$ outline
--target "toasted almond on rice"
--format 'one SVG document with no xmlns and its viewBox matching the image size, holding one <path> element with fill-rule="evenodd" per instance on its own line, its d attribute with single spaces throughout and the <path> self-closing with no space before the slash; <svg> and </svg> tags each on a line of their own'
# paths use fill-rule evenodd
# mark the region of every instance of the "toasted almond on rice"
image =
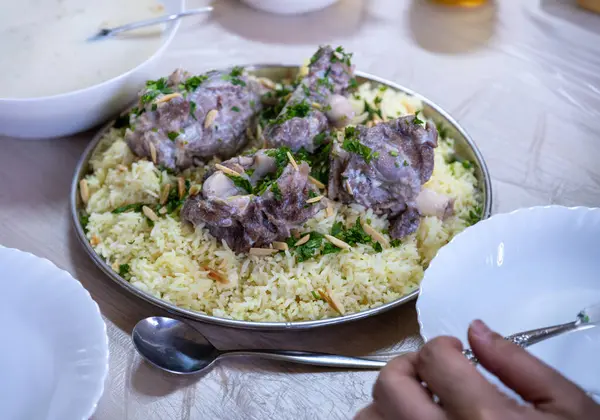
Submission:
<svg viewBox="0 0 600 420">
<path fill-rule="evenodd" d="M 310 204 L 318 202 L 322 200 L 324 196 L 323 195 L 319 195 L 319 196 L 314 197 L 307 200 L 306 203 Z"/>
<path fill-rule="evenodd" d="M 331 243 L 339 248 L 344 249 L 351 249 L 350 245 L 343 241 L 333 236 L 326 234 L 323 236 Z"/>
<path fill-rule="evenodd" d="M 197 184 L 195 184 L 190 187 L 189 194 L 191 196 L 197 195 L 201 190 L 202 188 L 202 186 Z"/>
<path fill-rule="evenodd" d="M 299 246 L 305 244 L 310 238 L 310 234 L 307 234 L 304 236 L 295 243 L 295 246 Z"/>
<path fill-rule="evenodd" d="M 350 195 L 353 195 L 353 191 L 351 186 L 348 180 L 345 180 L 345 181 L 344 185 L 347 191 Z"/>
<path fill-rule="evenodd" d="M 93 246 L 95 246 L 99 244 L 100 243 L 100 239 L 95 235 L 92 235 L 91 239 L 90 240 L 90 244 Z"/>
<path fill-rule="evenodd" d="M 276 86 L 274 82 L 271 80 L 267 78 L 263 77 L 259 77 L 258 80 L 264 87 L 271 89 L 275 89 Z"/>
<path fill-rule="evenodd" d="M 327 202 L 326 212 L 326 216 L 329 217 L 333 216 L 334 213 L 333 208 L 330 201 Z"/>
<path fill-rule="evenodd" d="M 237 171 L 238 172 L 241 174 L 242 174 L 246 171 L 245 170 L 241 165 L 237 163 L 233 163 L 233 165 Z"/>
<path fill-rule="evenodd" d="M 345 312 L 345 308 L 333 292 L 331 288 L 327 287 L 327 295 L 329 298 L 328 302 L 332 307 L 332 308 L 338 312 L 343 316 Z"/>
<path fill-rule="evenodd" d="M 209 111 L 206 116 L 204 122 L 204 128 L 209 128 L 214 122 L 218 116 L 219 112 L 216 109 L 212 109 L 214 110 Z"/>
<path fill-rule="evenodd" d="M 182 199 L 184 196 L 186 191 L 185 190 L 185 180 L 183 177 L 179 177 L 177 178 L 178 184 L 178 191 L 179 199 Z"/>
<path fill-rule="evenodd" d="M 300 170 L 299 169 L 298 165 L 294 158 L 292 154 L 288 151 L 287 153 L 286 151 L 287 156 L 289 160 L 289 161 L 296 171 Z"/>
<path fill-rule="evenodd" d="M 157 163 L 157 152 L 155 147 L 153 143 L 151 141 L 149 144 L 149 148 L 152 162 L 155 164 Z"/>
<path fill-rule="evenodd" d="M 124 172 L 128 170 L 127 166 L 126 166 L 122 164 L 118 164 L 116 167 L 116 169 L 122 172 Z"/>
<path fill-rule="evenodd" d="M 154 104 L 157 104 L 169 101 L 173 99 L 178 97 L 182 97 L 183 96 L 179 93 L 172 93 L 163 96 L 159 98 L 154 101 Z"/>
<path fill-rule="evenodd" d="M 316 109 L 321 110 L 323 109 L 322 105 L 316 102 L 312 102 L 312 107 Z"/>
<path fill-rule="evenodd" d="M 154 222 L 158 221 L 159 219 L 155 212 L 150 208 L 147 206 L 143 206 L 142 209 L 143 214 L 149 219 Z"/>
<path fill-rule="evenodd" d="M 87 180 L 83 179 L 79 182 L 80 191 L 80 195 L 82 200 L 84 204 L 88 204 L 87 203 L 89 199 L 89 189 L 88 185 Z"/>
<path fill-rule="evenodd" d="M 322 189 L 326 188 L 325 187 L 325 185 L 315 178 L 309 175 L 308 178 L 310 182 L 314 184 L 317 188 Z"/>
<path fill-rule="evenodd" d="M 219 272 L 211 269 L 207 266 L 202 266 L 203 269 L 208 272 L 208 277 L 222 284 L 229 284 L 229 281 L 226 276 L 225 276 Z"/>
<path fill-rule="evenodd" d="M 284 251 L 289 249 L 289 248 L 287 244 L 288 243 L 275 241 L 272 244 L 273 248 L 279 250 Z"/>
<path fill-rule="evenodd" d="M 167 208 L 165 207 L 161 207 L 158 212 L 159 212 L 159 214 L 163 215 L 167 213 Z"/>
<path fill-rule="evenodd" d="M 381 244 L 383 248 L 389 248 L 390 245 L 388 241 L 381 233 L 376 230 L 371 226 L 364 221 L 361 220 L 361 224 L 363 228 L 364 231 L 375 240 Z"/>
<path fill-rule="evenodd" d="M 258 256 L 270 256 L 280 251 L 276 249 L 266 248 L 250 248 L 249 254 L 251 255 Z"/>
<path fill-rule="evenodd" d="M 225 173 L 226 174 L 233 176 L 241 176 L 241 174 L 229 168 L 218 163 L 216 165 L 215 163 L 215 168 Z"/>
<path fill-rule="evenodd" d="M 170 192 L 171 186 L 171 184 L 165 184 L 161 192 L 159 200 L 159 204 L 164 205 L 166 202 L 168 198 Z"/>
</svg>

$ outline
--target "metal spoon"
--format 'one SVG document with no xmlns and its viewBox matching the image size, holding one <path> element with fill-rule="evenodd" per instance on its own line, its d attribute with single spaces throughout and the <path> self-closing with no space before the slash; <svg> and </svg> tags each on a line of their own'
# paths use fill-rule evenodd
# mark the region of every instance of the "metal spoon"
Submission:
<svg viewBox="0 0 600 420">
<path fill-rule="evenodd" d="M 374 360 L 330 354 L 299 351 L 277 350 L 244 350 L 222 351 L 217 349 L 198 331 L 187 323 L 166 317 L 149 317 L 138 322 L 134 328 L 132 334 L 133 342 L 137 350 L 143 358 L 153 365 L 163 370 L 177 374 L 193 374 L 209 368 L 216 360 L 228 357 L 245 356 L 251 356 L 303 364 L 340 368 L 363 369 L 380 369 L 387 365 L 385 361 Z"/>
<path fill-rule="evenodd" d="M 101 28 L 98 33 L 88 39 L 90 41 L 103 39 L 114 35 L 123 32 L 136 29 L 143 27 L 150 26 L 175 20 L 188 16 L 211 12 L 213 7 L 208 6 L 160 17 L 131 23 L 117 27 L 111 28 Z"/>
</svg>

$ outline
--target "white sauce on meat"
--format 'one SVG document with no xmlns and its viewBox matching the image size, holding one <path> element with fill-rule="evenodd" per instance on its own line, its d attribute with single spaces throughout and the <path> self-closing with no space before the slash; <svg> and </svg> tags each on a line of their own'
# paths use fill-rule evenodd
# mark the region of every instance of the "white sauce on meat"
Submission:
<svg viewBox="0 0 600 420">
<path fill-rule="evenodd" d="M 8 0 L 0 2 L 0 98 L 22 98 L 54 95 L 84 88 L 103 82 L 134 68 L 152 55 L 162 44 L 160 25 L 133 32 L 122 33 L 118 38 L 91 42 L 86 40 L 103 27 L 112 27 L 138 20 L 157 17 L 165 14 L 164 7 L 155 0 Z"/>
</svg>

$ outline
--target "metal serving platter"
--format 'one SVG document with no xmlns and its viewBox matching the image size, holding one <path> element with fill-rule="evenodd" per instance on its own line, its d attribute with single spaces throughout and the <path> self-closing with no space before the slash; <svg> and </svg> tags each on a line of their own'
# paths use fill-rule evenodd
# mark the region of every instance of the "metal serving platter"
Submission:
<svg viewBox="0 0 600 420">
<path fill-rule="evenodd" d="M 380 306 L 359 312 L 347 314 L 343 316 L 311 321 L 277 322 L 255 322 L 216 317 L 176 306 L 141 290 L 135 287 L 116 273 L 92 248 L 86 237 L 79 219 L 79 215 L 82 204 L 78 190 L 79 181 L 89 173 L 88 161 L 104 135 L 113 124 L 114 119 L 99 130 L 84 152 L 77 165 L 71 187 L 70 202 L 70 209 L 77 236 L 92 260 L 104 273 L 130 293 L 146 301 L 175 315 L 192 320 L 236 328 L 263 330 L 305 329 L 345 323 L 379 314 L 413 300 L 418 296 L 418 289 L 396 300 Z M 479 188 L 482 192 L 482 217 L 487 218 L 491 215 L 492 203 L 492 187 L 489 173 L 482 155 L 468 133 L 446 112 L 430 100 L 398 84 L 361 72 L 356 72 L 357 82 L 361 83 L 369 81 L 375 86 L 384 85 L 420 99 L 424 105 L 423 112 L 425 116 L 445 125 L 450 136 L 455 139 L 456 158 L 470 160 L 474 165 Z M 256 75 L 269 77 L 274 81 L 293 78 L 299 70 L 299 66 L 290 66 L 261 64 L 245 66 L 247 70 Z"/>
</svg>

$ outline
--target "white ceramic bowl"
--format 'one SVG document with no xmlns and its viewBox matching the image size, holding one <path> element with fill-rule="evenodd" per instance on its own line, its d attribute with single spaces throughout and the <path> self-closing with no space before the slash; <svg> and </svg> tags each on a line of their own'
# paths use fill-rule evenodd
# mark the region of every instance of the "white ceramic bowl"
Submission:
<svg viewBox="0 0 600 420">
<path fill-rule="evenodd" d="M 163 44 L 151 57 L 136 67 L 116 77 L 91 87 L 56 95 L 33 98 L 0 98 L 0 134 L 21 138 L 50 138 L 69 135 L 89 129 L 113 117 L 134 100 L 139 88 L 150 78 L 152 67 L 171 42 L 179 26 L 179 20 L 168 24 L 165 28 Z M 165 14 L 179 13 L 185 9 L 185 0 L 160 0 L 165 8 Z"/>
<path fill-rule="evenodd" d="M 496 215 L 465 230 L 440 250 L 425 273 L 417 305 L 421 334 L 426 341 L 441 335 L 457 336 L 468 347 L 466 332 L 471 321 L 478 317 L 504 336 L 520 331 L 574 321 L 579 310 L 593 303 L 600 302 L 600 209 L 574 208 L 551 206 L 518 210 L 512 213 Z M 528 348 L 531 352 L 586 389 L 600 394 L 600 327 L 590 329 L 554 338 Z M 491 381 L 499 381 L 486 372 Z"/>
<path fill-rule="evenodd" d="M 323 9 L 336 3 L 339 0 L 241 0 L 244 2 L 254 8 L 271 13 L 287 15 L 306 13 Z"/>
<path fill-rule="evenodd" d="M 3 329 L 3 340 L 0 346 L 0 419 L 81 420 L 90 418 L 103 392 L 105 379 L 108 371 L 108 342 L 105 325 L 97 305 L 80 283 L 68 273 L 58 268 L 49 261 L 18 250 L 0 247 L 0 278 L 2 282 L 2 291 L 0 295 L 0 317 Z"/>
</svg>

